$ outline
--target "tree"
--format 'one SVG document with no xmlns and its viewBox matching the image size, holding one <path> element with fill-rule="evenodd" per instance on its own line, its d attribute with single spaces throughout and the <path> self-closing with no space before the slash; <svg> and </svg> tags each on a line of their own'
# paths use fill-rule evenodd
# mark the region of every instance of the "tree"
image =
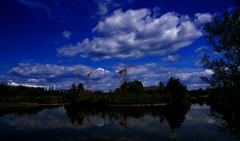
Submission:
<svg viewBox="0 0 240 141">
<path fill-rule="evenodd" d="M 204 28 L 205 32 L 205 37 L 208 39 L 214 50 L 214 51 L 222 57 L 217 57 L 211 56 L 207 54 L 202 58 L 201 62 L 206 69 L 211 69 L 214 73 L 209 77 L 204 77 L 203 79 L 209 83 L 213 88 L 239 88 L 240 86 L 240 12 L 239 10 L 235 10 L 235 11 L 231 13 L 227 12 L 224 13 L 222 17 L 215 16 L 213 22 L 209 23 L 206 24 Z"/>
<path fill-rule="evenodd" d="M 132 82 L 125 82 L 121 85 L 120 90 L 127 93 L 136 94 L 142 93 L 144 90 L 144 88 L 141 82 L 142 81 L 134 81 Z"/>
<path fill-rule="evenodd" d="M 79 93 L 83 93 L 84 91 L 84 87 L 82 83 L 79 83 L 77 88 Z"/>
<path fill-rule="evenodd" d="M 160 81 L 159 84 L 159 88 L 158 86 L 159 90 L 159 92 L 161 95 L 164 91 L 165 87 L 164 83 Z"/>
<path fill-rule="evenodd" d="M 187 101 L 188 99 L 187 94 L 187 90 L 186 86 L 185 86 L 181 83 L 179 79 L 172 77 L 170 77 L 165 89 L 167 95 L 170 102 L 173 103 L 183 103 Z"/>
<path fill-rule="evenodd" d="M 240 114 L 239 110 L 240 102 L 239 104 L 240 96 L 240 36 L 240 10 L 238 9 L 232 12 L 226 12 L 220 17 L 215 16 L 213 22 L 206 24 L 205 28 L 206 36 L 213 48 L 215 52 L 219 53 L 218 57 L 212 56 L 206 54 L 201 61 L 204 67 L 213 71 L 213 75 L 207 78 L 204 78 L 212 87 L 210 99 L 211 108 L 219 114 L 221 114 L 226 123 L 222 126 L 227 126 L 228 128 L 239 136 L 240 130 L 239 126 L 240 124 Z"/>
</svg>

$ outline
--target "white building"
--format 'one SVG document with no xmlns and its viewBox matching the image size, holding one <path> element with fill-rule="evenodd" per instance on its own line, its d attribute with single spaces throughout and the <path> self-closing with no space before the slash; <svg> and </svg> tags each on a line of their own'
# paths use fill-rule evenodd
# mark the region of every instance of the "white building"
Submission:
<svg viewBox="0 0 240 141">
<path fill-rule="evenodd" d="M 46 90 L 49 90 L 49 86 L 32 85 L 32 84 L 20 84 L 15 82 L 10 82 L 6 84 L 10 86 L 14 86 L 14 87 L 23 86 L 23 87 L 29 87 L 29 88 L 42 88 Z M 54 90 L 56 90 L 54 89 Z M 54 87 L 55 88 L 55 87 Z"/>
</svg>

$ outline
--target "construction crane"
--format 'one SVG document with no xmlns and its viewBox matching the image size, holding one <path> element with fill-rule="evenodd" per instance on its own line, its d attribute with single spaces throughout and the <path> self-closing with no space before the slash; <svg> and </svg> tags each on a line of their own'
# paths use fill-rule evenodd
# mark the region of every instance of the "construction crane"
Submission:
<svg viewBox="0 0 240 141">
<path fill-rule="evenodd" d="M 80 70 L 78 68 L 77 73 L 77 88 L 80 83 Z"/>
<path fill-rule="evenodd" d="M 120 87 L 123 83 L 127 81 L 127 73 L 128 69 L 133 65 L 128 65 L 130 66 L 126 66 L 119 69 L 117 73 L 120 79 L 119 86 Z"/>
<path fill-rule="evenodd" d="M 92 87 L 91 76 L 93 72 L 94 71 L 89 71 L 88 73 L 87 71 L 87 76 L 88 86 L 87 87 L 90 92 L 92 91 Z"/>
</svg>

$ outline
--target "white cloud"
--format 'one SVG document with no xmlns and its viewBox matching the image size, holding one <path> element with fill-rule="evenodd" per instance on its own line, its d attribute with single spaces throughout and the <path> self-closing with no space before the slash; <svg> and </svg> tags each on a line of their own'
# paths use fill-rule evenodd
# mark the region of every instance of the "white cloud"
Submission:
<svg viewBox="0 0 240 141">
<path fill-rule="evenodd" d="M 62 34 L 65 39 L 70 39 L 72 34 L 72 32 L 68 31 L 64 31 Z"/>
<path fill-rule="evenodd" d="M 195 51 L 195 53 L 198 53 L 207 49 L 207 47 L 205 46 L 202 46 L 198 47 Z"/>
<path fill-rule="evenodd" d="M 87 44 L 89 44 L 89 40 L 87 39 L 82 42 L 77 43 L 75 46 L 70 44 L 71 45 L 67 45 L 61 48 L 58 48 L 57 51 L 58 55 L 61 56 L 73 57 L 77 55 L 82 56 L 89 56 L 86 54 L 84 54 L 84 49 Z"/>
<path fill-rule="evenodd" d="M 119 8 L 125 5 L 130 4 L 132 4 L 136 1 L 134 0 L 121 1 L 111 0 L 95 0 L 95 2 L 97 6 L 97 11 L 94 16 L 98 15 L 98 18 L 100 15 L 100 17 L 102 16 L 103 17 L 110 13 L 113 10 L 117 8 Z"/>
<path fill-rule="evenodd" d="M 158 85 L 159 80 L 160 81 L 167 82 L 170 77 L 172 76 L 180 79 L 189 89 L 206 88 L 207 86 L 207 84 L 202 81 L 200 77 L 203 76 L 208 76 L 212 75 L 212 72 L 209 70 L 196 70 L 182 69 L 170 67 L 166 67 L 162 66 L 159 64 L 151 63 L 147 63 L 149 64 L 136 65 L 129 67 L 128 71 L 127 72 L 127 80 L 131 81 L 135 80 L 139 80 L 143 82 L 144 86 Z M 128 65 L 124 65 L 122 64 L 114 68 L 117 70 L 122 67 Z"/>
<path fill-rule="evenodd" d="M 206 88 L 204 84 L 200 78 L 200 76 L 209 76 L 214 73 L 210 70 L 193 70 L 179 69 L 171 67 L 165 67 L 160 64 L 150 63 L 138 65 L 130 65 L 120 64 L 114 67 L 111 71 L 103 68 L 92 68 L 88 66 L 82 65 L 63 66 L 59 65 L 49 64 L 36 64 L 20 63 L 19 65 L 11 69 L 10 71 L 12 75 L 17 76 L 14 80 L 18 80 L 24 83 L 26 82 L 31 83 L 38 84 L 51 85 L 56 84 L 58 88 L 69 88 L 69 86 L 77 80 L 76 76 L 78 71 L 80 71 L 80 80 L 87 88 L 88 80 L 92 82 L 93 90 L 100 90 L 107 91 L 115 89 L 119 86 L 120 79 L 116 73 L 119 69 L 125 66 L 129 66 L 127 72 L 127 81 L 140 80 L 145 85 L 143 86 L 158 85 L 159 81 L 167 82 L 170 77 L 173 76 L 178 78 L 191 89 L 201 87 Z M 90 78 L 88 79 L 87 73 L 91 72 Z"/>
<path fill-rule="evenodd" d="M 10 73 L 15 76 L 18 76 L 18 81 L 23 81 L 28 83 L 41 84 L 48 84 L 50 85 L 55 84 L 59 85 L 57 86 L 63 88 L 68 88 L 71 84 L 76 82 L 77 78 L 77 73 L 80 72 L 81 77 L 80 81 L 87 85 L 87 73 L 92 72 L 91 76 L 89 77 L 98 83 L 104 78 L 104 79 L 108 78 L 108 79 L 113 77 L 111 72 L 105 69 L 101 68 L 92 68 L 88 66 L 82 65 L 63 66 L 59 65 L 51 64 L 38 64 L 20 63 L 19 65 L 15 67 L 10 70 Z"/>
<path fill-rule="evenodd" d="M 124 12 L 122 10 L 118 10 L 114 11 L 112 15 L 99 22 L 93 30 L 98 36 L 93 37 L 93 39 L 86 39 L 80 42 L 75 45 L 71 45 L 67 46 L 57 49 L 58 54 L 59 56 L 70 57 L 79 56 L 83 54 L 86 54 L 94 59 L 100 59 L 123 58 L 137 58 L 145 56 L 154 55 L 160 56 L 175 52 L 180 49 L 186 47 L 194 42 L 198 38 L 202 35 L 201 31 L 197 28 L 194 22 L 186 15 L 181 15 L 174 12 L 168 12 L 164 14 L 157 18 L 152 16 L 152 10 L 144 8 L 137 10 L 128 10 Z"/>
<path fill-rule="evenodd" d="M 46 82 L 46 79 L 42 78 L 40 79 L 30 78 L 26 81 L 29 83 L 41 83 Z"/>
<path fill-rule="evenodd" d="M 213 17 L 210 13 L 196 13 L 195 16 L 196 17 L 195 22 L 197 25 L 201 25 L 212 21 Z"/>
<path fill-rule="evenodd" d="M 16 67 L 12 68 L 10 71 L 11 73 L 18 76 L 25 77 L 29 78 L 29 82 L 31 80 L 37 80 L 40 78 L 49 78 L 68 77 L 76 77 L 77 72 L 79 71 L 82 76 L 86 77 L 86 76 L 88 72 L 92 72 L 92 77 L 97 78 L 101 77 L 107 74 L 110 74 L 111 72 L 102 68 L 92 68 L 88 66 L 82 65 L 64 66 L 52 64 L 33 64 L 25 63 L 21 63 Z"/>
<path fill-rule="evenodd" d="M 114 1 L 112 0 L 95 0 L 96 4 L 97 4 L 98 8 L 97 14 L 100 15 L 106 15 L 108 13 L 110 6 L 109 8 L 110 4 Z"/>
<path fill-rule="evenodd" d="M 209 69 L 206 69 L 205 72 L 206 75 L 211 75 L 215 73 L 211 70 Z"/>
<path fill-rule="evenodd" d="M 168 55 L 167 57 L 163 59 L 165 61 L 174 62 L 178 60 L 179 59 L 179 55 Z"/>
<path fill-rule="evenodd" d="M 210 84 L 203 83 L 199 83 L 201 84 L 190 84 L 188 85 L 188 89 L 193 90 L 199 89 L 200 88 L 205 89 L 210 86 L 208 85 Z"/>
</svg>

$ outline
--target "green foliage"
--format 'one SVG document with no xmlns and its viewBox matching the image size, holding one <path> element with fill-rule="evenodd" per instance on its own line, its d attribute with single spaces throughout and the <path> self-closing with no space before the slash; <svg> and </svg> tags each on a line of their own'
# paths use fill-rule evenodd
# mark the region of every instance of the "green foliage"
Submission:
<svg viewBox="0 0 240 141">
<path fill-rule="evenodd" d="M 181 83 L 179 79 L 172 77 L 171 77 L 168 82 L 166 86 L 165 91 L 167 95 L 168 98 L 167 99 L 172 103 L 183 103 L 188 101 L 189 99 L 188 91 L 187 90 L 186 86 L 185 86 Z"/>
<path fill-rule="evenodd" d="M 55 91 L 45 91 L 42 89 L 27 88 L 23 87 L 18 87 L 0 86 L 0 91 L 5 94 L 1 96 L 0 102 L 5 103 L 22 103 L 26 102 L 41 103 L 64 103 L 62 102 L 83 105 L 94 105 L 101 106 L 116 105 L 147 104 L 156 104 L 168 102 L 173 103 L 178 103 L 175 101 L 183 102 L 184 97 L 187 92 L 186 87 L 182 85 L 178 79 L 171 78 L 167 84 L 166 89 L 162 83 L 160 83 L 160 87 L 153 87 L 149 90 L 145 90 L 145 89 L 140 81 L 126 82 L 118 89 L 114 92 L 106 93 L 100 91 L 92 92 L 84 91 L 82 83 L 77 87 L 73 84 L 70 90 L 65 92 Z M 158 94 L 160 90 L 163 94 Z"/>
<path fill-rule="evenodd" d="M 17 87 L 13 87 L 5 85 L 0 84 L 0 103 L 60 103 L 65 102 L 63 96 L 64 98 L 64 94 L 60 92 L 52 91 L 45 91 L 44 89 L 38 88 Z"/>
<path fill-rule="evenodd" d="M 220 57 L 211 56 L 207 54 L 203 57 L 201 62 L 205 68 L 213 71 L 215 73 L 210 77 L 203 77 L 211 86 L 210 93 L 209 101 L 210 99 L 210 104 L 213 110 L 217 111 L 226 122 L 222 124 L 223 129 L 227 127 L 234 134 L 240 137 L 239 133 L 240 133 L 239 125 L 240 114 L 239 110 L 240 104 L 239 105 L 240 95 L 240 11 L 239 9 L 230 13 L 226 12 L 220 17 L 215 17 L 213 22 L 206 24 L 205 28 L 206 36 L 212 46 L 214 51 L 218 53 Z"/>
<path fill-rule="evenodd" d="M 159 84 L 159 92 L 160 94 L 164 93 L 165 87 L 164 83 L 160 81 Z"/>
<path fill-rule="evenodd" d="M 143 92 L 144 90 L 144 88 L 141 82 L 142 81 L 135 81 L 131 82 L 125 82 L 121 85 L 120 90 L 124 93 L 135 94 L 139 94 Z"/>
<path fill-rule="evenodd" d="M 84 87 L 82 83 L 79 83 L 77 88 L 79 92 L 79 93 L 83 93 L 84 91 Z"/>
<path fill-rule="evenodd" d="M 71 86 L 70 90 L 69 90 L 71 94 L 76 95 L 84 93 L 84 87 L 82 83 L 79 83 L 77 86 L 73 83 Z"/>
<path fill-rule="evenodd" d="M 205 80 L 210 83 L 212 87 L 217 88 L 239 88 L 240 84 L 240 11 L 238 10 L 237 10 L 232 13 L 225 12 L 220 19 L 219 17 L 215 17 L 213 22 L 206 24 L 205 29 L 206 35 L 205 35 L 208 40 L 213 47 L 214 51 L 218 53 L 218 54 L 222 56 L 215 59 L 208 54 L 207 54 L 203 57 L 201 62 L 206 69 L 211 69 L 214 73 L 210 78 L 204 77 L 204 81 Z"/>
</svg>

